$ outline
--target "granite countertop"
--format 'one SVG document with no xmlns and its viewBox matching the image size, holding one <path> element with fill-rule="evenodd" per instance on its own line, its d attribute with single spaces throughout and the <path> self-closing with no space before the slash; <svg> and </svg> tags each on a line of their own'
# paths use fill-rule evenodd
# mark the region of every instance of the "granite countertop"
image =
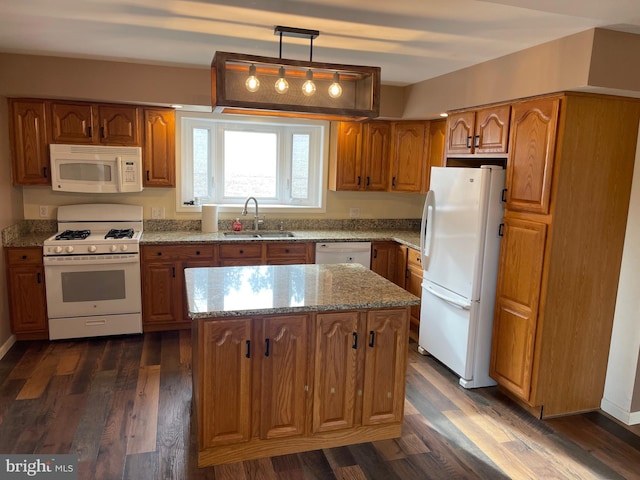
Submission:
<svg viewBox="0 0 640 480">
<path fill-rule="evenodd" d="M 419 305 L 419 298 L 361 265 L 348 263 L 328 265 L 295 265 L 193 268 L 185 269 L 186 287 L 189 315 L 192 319 L 292 313 L 301 312 L 385 308 Z"/>
</svg>

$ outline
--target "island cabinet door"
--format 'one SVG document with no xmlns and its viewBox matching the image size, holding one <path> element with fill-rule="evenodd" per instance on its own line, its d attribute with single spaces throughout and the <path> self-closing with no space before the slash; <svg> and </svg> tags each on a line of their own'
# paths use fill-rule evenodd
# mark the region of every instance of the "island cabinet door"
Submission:
<svg viewBox="0 0 640 480">
<path fill-rule="evenodd" d="M 258 320 L 255 324 L 261 324 L 257 329 L 262 329 L 262 334 L 254 337 L 263 339 L 261 347 L 257 350 L 260 358 L 260 383 L 255 387 L 260 389 L 260 395 L 253 394 L 261 403 L 259 410 L 261 417 L 260 421 L 261 429 L 260 436 L 264 439 L 302 435 L 306 432 L 305 427 L 308 416 L 307 399 L 309 387 L 308 362 L 308 315 L 288 315 L 284 316 L 265 317 L 262 321 Z"/>
<path fill-rule="evenodd" d="M 205 321 L 203 325 L 199 350 L 200 374 L 198 417 L 200 422 L 200 445 L 204 448 L 249 441 L 251 432 L 251 365 L 253 354 L 251 340 L 251 319 L 246 319 Z"/>
<path fill-rule="evenodd" d="M 356 397 L 358 366 L 360 359 L 358 354 L 362 349 L 362 339 L 358 332 L 359 312 L 340 312 L 336 313 L 317 314 L 316 319 L 315 345 L 314 388 L 313 417 L 313 432 L 320 432 L 352 428 L 355 424 L 356 412 Z"/>
<path fill-rule="evenodd" d="M 366 347 L 364 374 L 363 403 L 363 425 L 371 425 L 395 422 L 401 422 L 404 408 L 404 390 L 405 386 L 409 315 L 407 309 L 395 309 L 391 310 L 374 310 L 367 313 L 367 334 L 365 339 Z"/>
</svg>

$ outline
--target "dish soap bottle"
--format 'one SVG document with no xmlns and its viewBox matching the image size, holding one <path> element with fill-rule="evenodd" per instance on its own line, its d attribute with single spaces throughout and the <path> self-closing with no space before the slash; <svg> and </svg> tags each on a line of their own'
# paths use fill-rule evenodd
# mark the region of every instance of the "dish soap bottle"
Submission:
<svg viewBox="0 0 640 480">
<path fill-rule="evenodd" d="M 233 222 L 232 227 L 233 231 L 241 231 L 242 229 L 242 223 L 241 223 L 239 218 L 235 218 L 237 219 Z"/>
</svg>

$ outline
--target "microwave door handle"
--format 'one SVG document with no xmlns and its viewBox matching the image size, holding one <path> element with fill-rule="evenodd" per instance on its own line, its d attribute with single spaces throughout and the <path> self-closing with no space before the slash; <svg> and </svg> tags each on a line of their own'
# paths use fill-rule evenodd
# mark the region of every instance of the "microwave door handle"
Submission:
<svg viewBox="0 0 640 480">
<path fill-rule="evenodd" d="M 121 156 L 117 156 L 116 158 L 117 172 L 116 187 L 119 192 L 123 191 L 122 190 L 123 178 L 123 160 Z"/>
</svg>

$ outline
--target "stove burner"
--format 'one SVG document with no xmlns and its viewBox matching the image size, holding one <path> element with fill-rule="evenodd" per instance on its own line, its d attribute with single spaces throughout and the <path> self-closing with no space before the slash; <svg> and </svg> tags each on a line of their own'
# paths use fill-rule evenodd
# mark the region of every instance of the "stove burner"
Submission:
<svg viewBox="0 0 640 480">
<path fill-rule="evenodd" d="M 55 236 L 55 240 L 81 240 L 85 239 L 90 235 L 91 231 L 89 230 L 66 230 L 60 233 Z"/>
<path fill-rule="evenodd" d="M 105 235 L 104 239 L 128 239 L 132 238 L 134 234 L 134 230 L 131 228 L 126 229 L 112 229 Z"/>
</svg>

